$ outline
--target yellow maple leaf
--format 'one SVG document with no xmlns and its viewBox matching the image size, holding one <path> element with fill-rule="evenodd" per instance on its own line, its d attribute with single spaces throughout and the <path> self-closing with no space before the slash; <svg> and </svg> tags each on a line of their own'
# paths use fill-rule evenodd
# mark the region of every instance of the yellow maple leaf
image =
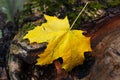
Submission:
<svg viewBox="0 0 120 80">
<path fill-rule="evenodd" d="M 37 43 L 48 42 L 47 49 L 46 47 L 45 51 L 38 55 L 40 57 L 37 60 L 37 65 L 43 65 L 50 64 L 55 60 L 61 57 L 63 60 L 62 68 L 63 68 L 68 71 L 69 71 L 74 67 L 78 65 L 83 63 L 84 59 L 84 52 L 91 51 L 90 42 L 90 37 L 84 37 L 86 36 L 82 35 L 83 31 L 81 30 L 70 30 L 70 26 L 68 20 L 68 18 L 66 17 L 63 19 L 58 19 L 57 17 L 53 16 L 44 15 L 44 16 L 48 22 L 44 23 L 40 26 L 35 27 L 33 30 L 28 31 L 28 34 L 25 35 L 23 39 L 29 39 L 30 43 L 37 42 Z"/>
</svg>

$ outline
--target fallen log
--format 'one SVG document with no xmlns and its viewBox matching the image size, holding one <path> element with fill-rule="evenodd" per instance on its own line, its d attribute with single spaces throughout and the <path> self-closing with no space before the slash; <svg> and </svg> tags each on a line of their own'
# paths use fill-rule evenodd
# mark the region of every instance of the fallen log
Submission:
<svg viewBox="0 0 120 80">
<path fill-rule="evenodd" d="M 78 79 L 78 78 L 74 78 L 75 76 L 70 75 L 71 79 L 68 79 L 68 76 L 66 80 L 119 80 L 120 79 L 120 16 L 111 17 L 111 18 L 109 18 L 96 25 L 96 27 L 99 27 L 94 32 L 92 31 L 92 33 L 90 34 L 92 37 L 91 37 L 91 44 L 92 44 L 92 48 L 93 48 L 93 56 L 95 56 L 95 64 L 91 70 L 89 75 L 81 79 Z M 37 53 L 35 51 L 36 50 L 36 47 L 35 46 L 32 46 L 26 43 L 21 41 L 22 38 L 21 38 L 21 35 L 19 33 L 18 36 L 15 37 L 14 40 L 15 42 L 13 42 L 10 49 L 10 56 L 12 57 L 8 59 L 9 75 L 12 80 L 22 80 L 23 79 L 30 80 L 30 79 L 39 80 L 40 79 L 46 80 L 54 79 L 54 77 L 57 77 L 55 76 L 56 74 L 55 70 L 53 69 L 54 67 L 50 67 L 50 69 L 45 69 L 46 68 L 40 67 L 40 69 L 38 70 L 38 68 L 35 66 L 35 68 L 34 69 L 32 64 L 36 63 L 34 62 L 34 59 L 36 59 L 36 58 L 33 58 L 28 55 L 32 55 L 30 54 L 31 50 L 28 49 L 32 49 L 33 51 L 32 52 Z M 46 72 L 45 71 L 50 72 L 51 73 L 46 75 Z M 24 64 L 26 61 L 28 64 L 26 65 Z M 38 47 L 38 49 L 42 46 L 37 46 Z M 61 80 L 63 76 L 59 79 L 58 80 Z M 33 59 L 33 60 L 28 60 L 28 59 Z M 43 69 L 45 69 L 45 71 L 42 71 Z M 23 47 L 19 46 L 22 45 Z M 15 40 L 18 40 L 17 42 Z M 24 48 L 24 46 L 26 47 Z M 28 54 L 28 52 L 30 53 Z M 39 76 L 38 74 L 40 74 Z M 69 76 L 69 74 L 68 75 Z"/>
</svg>

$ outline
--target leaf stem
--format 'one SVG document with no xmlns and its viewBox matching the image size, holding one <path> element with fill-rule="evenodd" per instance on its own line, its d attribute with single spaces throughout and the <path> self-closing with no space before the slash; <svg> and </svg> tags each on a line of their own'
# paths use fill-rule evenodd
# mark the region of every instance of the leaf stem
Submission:
<svg viewBox="0 0 120 80">
<path fill-rule="evenodd" d="M 83 12 L 87 6 L 89 2 L 87 2 L 78 15 L 72 24 L 69 30 L 71 30 L 73 27 L 75 23 L 78 19 L 79 17 Z"/>
</svg>

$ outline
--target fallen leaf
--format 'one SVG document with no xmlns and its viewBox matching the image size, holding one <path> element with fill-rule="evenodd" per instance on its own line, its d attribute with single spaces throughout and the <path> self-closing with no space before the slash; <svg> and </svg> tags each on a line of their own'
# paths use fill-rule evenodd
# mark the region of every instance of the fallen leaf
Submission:
<svg viewBox="0 0 120 80">
<path fill-rule="evenodd" d="M 29 39 L 30 43 L 36 42 L 39 43 L 47 42 L 48 44 L 46 49 L 45 50 L 45 51 L 38 55 L 40 57 L 37 60 L 37 65 L 44 65 L 53 63 L 53 61 L 61 57 L 63 59 L 62 68 L 63 68 L 67 71 L 69 71 L 74 67 L 80 64 L 83 64 L 84 59 L 84 52 L 91 51 L 90 42 L 90 37 L 87 37 L 82 34 L 84 32 L 81 30 L 71 30 L 70 27 L 69 22 L 67 17 L 66 17 L 63 19 L 58 19 L 57 17 L 53 16 L 44 15 L 47 21 L 48 22 L 44 23 L 40 26 L 35 27 L 33 30 L 28 31 L 28 32 L 24 37 L 23 39 Z"/>
</svg>

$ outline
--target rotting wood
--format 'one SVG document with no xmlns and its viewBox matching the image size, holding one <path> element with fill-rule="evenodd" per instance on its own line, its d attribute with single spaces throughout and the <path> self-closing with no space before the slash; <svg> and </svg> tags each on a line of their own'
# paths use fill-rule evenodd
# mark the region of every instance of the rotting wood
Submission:
<svg viewBox="0 0 120 80">
<path fill-rule="evenodd" d="M 82 79 L 80 80 L 120 80 L 120 16 L 116 16 L 116 17 L 111 18 L 108 20 L 104 20 L 106 21 L 101 24 L 100 23 L 100 28 L 93 34 L 91 40 L 93 51 L 93 55 L 94 55 L 96 60 L 95 64 L 91 70 L 89 75 L 85 77 Z"/>
</svg>

